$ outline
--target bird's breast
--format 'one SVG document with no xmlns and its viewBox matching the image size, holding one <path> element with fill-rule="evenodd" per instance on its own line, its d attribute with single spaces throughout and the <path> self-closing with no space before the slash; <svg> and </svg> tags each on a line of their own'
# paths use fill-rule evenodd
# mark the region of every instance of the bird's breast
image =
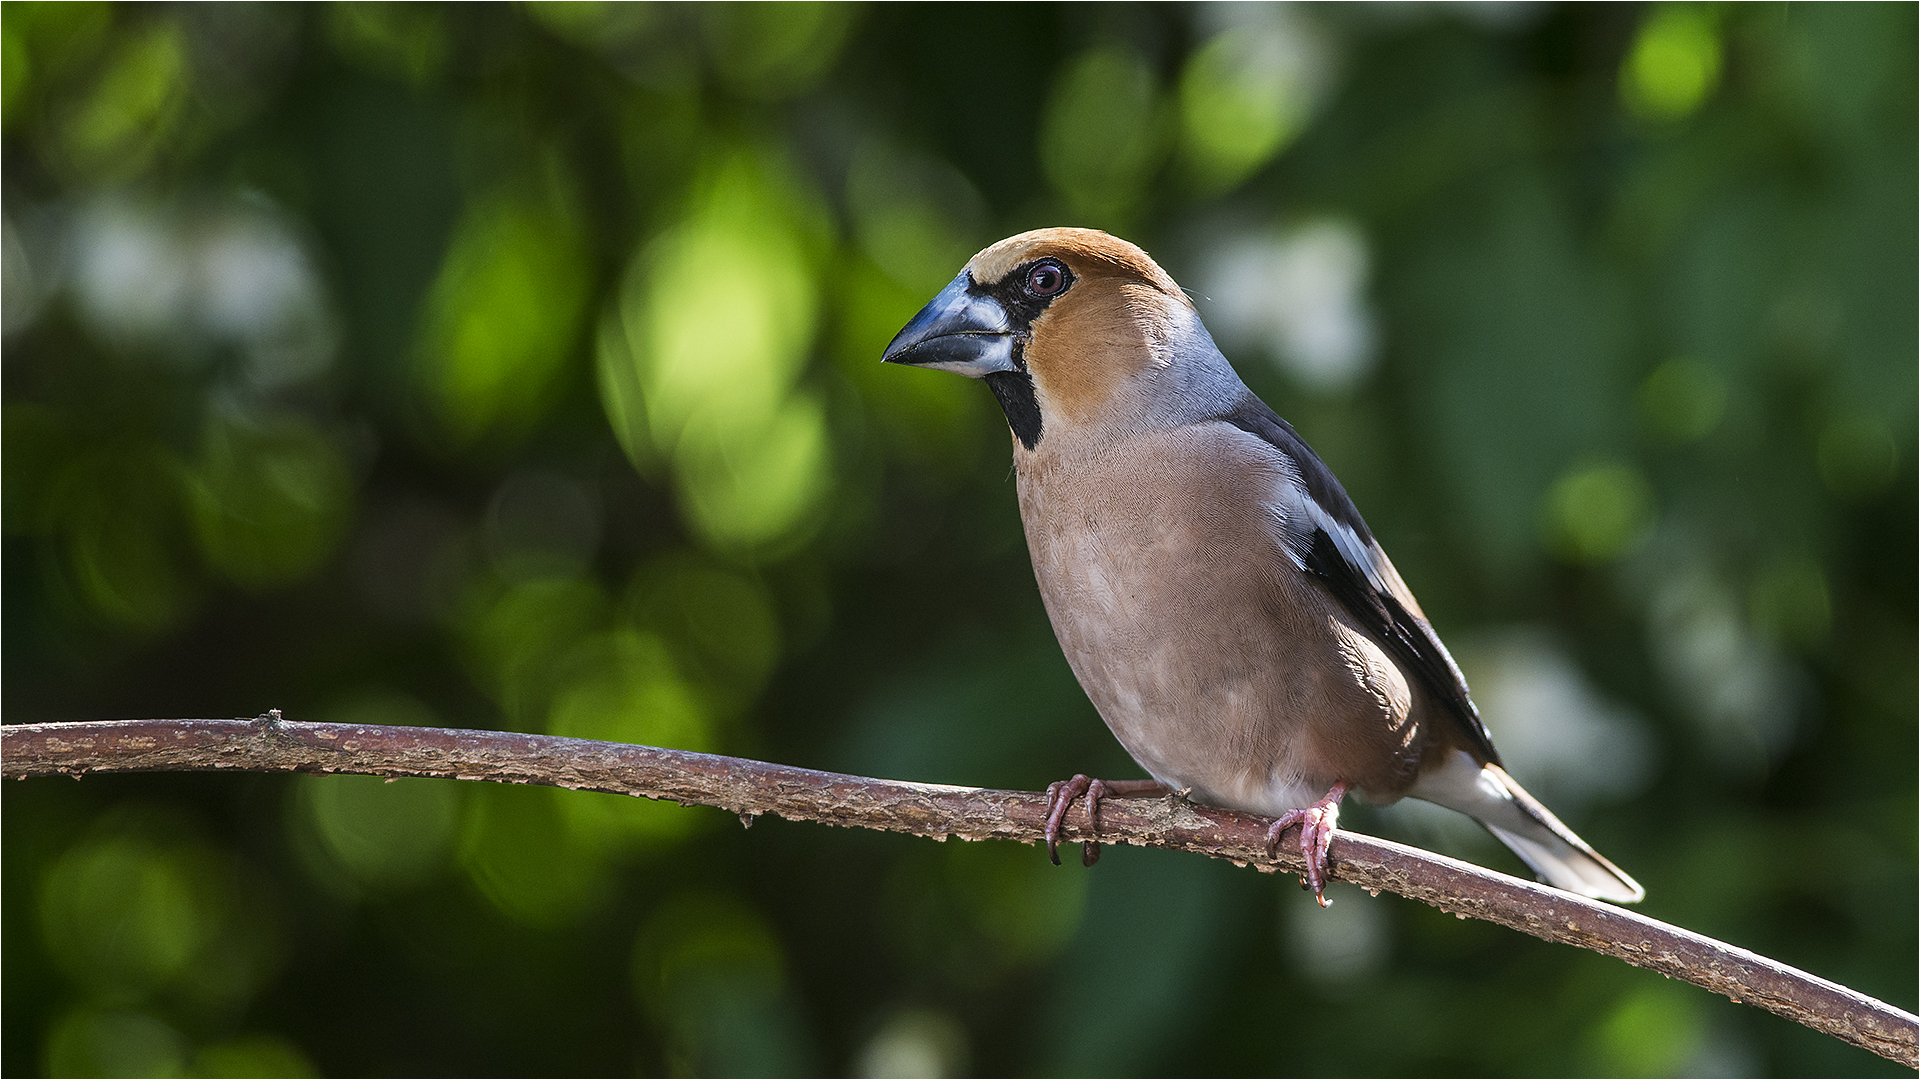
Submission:
<svg viewBox="0 0 1920 1080">
<path fill-rule="evenodd" d="M 1309 721 L 1341 688 L 1327 686 L 1326 672 L 1352 668 L 1333 653 L 1327 612 L 1317 595 L 1289 598 L 1276 522 L 1258 492 L 1282 479 L 1277 469 L 1189 430 L 1147 436 L 1082 457 L 1026 455 L 1019 465 L 1021 511 L 1040 591 L 1066 657 L 1100 714 L 1131 755 L 1156 778 L 1206 801 L 1270 813 L 1305 804 L 1338 778 L 1320 766 Z"/>
<path fill-rule="evenodd" d="M 1206 802 L 1271 814 L 1304 805 L 1339 780 L 1373 801 L 1390 801 L 1406 791 L 1424 749 L 1426 704 L 1393 660 L 1289 556 L 1283 544 L 1287 526 L 1271 492 L 1290 481 L 1283 463 L 1224 425 L 1204 425 L 1142 435 L 1075 456 L 1066 438 L 1017 457 L 1021 511 L 1040 591 L 1066 658 L 1100 714 L 1129 753 L 1155 778 Z"/>
</svg>

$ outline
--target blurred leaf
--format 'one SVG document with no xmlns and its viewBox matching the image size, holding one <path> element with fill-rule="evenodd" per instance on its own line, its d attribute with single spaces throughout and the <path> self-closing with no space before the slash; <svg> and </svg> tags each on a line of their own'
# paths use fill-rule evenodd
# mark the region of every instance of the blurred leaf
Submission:
<svg viewBox="0 0 1920 1080">
<path fill-rule="evenodd" d="M 1167 152 L 1167 130 L 1157 79 L 1143 57 L 1127 47 L 1115 45 L 1093 49 L 1074 59 L 1054 85 L 1043 118 L 1038 152 L 1047 174 L 1075 212 L 1094 225 L 1113 225 L 1127 219 Z"/>
<path fill-rule="evenodd" d="M 198 598 L 197 582 L 184 564 L 184 530 L 180 466 L 174 457 L 156 446 L 107 446 L 68 458 L 47 486 L 41 511 L 49 527 L 59 530 L 63 558 L 60 565 L 76 594 L 96 617 L 133 629 L 154 632 L 176 624 L 188 615 Z"/>
<path fill-rule="evenodd" d="M 226 853 L 211 849 L 167 817 L 124 810 L 97 823 L 85 838 L 65 852 L 40 884 L 39 909 L 42 936 L 51 957 L 74 982 L 104 1000 L 129 1001 L 161 995 L 192 1008 L 222 1015 L 237 1011 L 258 990 L 279 960 L 273 913 L 255 907 L 260 898 L 248 872 Z"/>
<path fill-rule="evenodd" d="M 179 1077 L 187 1075 L 187 1042 L 179 1032 L 158 1019 L 140 1012 L 82 1009 L 66 1015 L 53 1030 L 46 1049 L 46 1076 L 152 1077 Z"/>
<path fill-rule="evenodd" d="M 69 168 L 92 186 L 126 180 L 143 170 L 164 145 L 187 102 L 189 74 L 185 46 L 180 30 L 171 20 L 160 19 L 130 33 L 119 43 L 89 98 L 66 119 L 64 149 Z"/>
<path fill-rule="evenodd" d="M 509 718 L 521 726 L 537 726 L 564 674 L 564 665 L 577 644 L 606 627 L 612 609 L 602 589 L 587 580 L 572 577 L 534 579 L 498 589 L 481 582 L 465 604 L 459 625 L 467 648 L 469 670 L 477 684 L 494 697 Z"/>
<path fill-rule="evenodd" d="M 443 428 L 458 448 L 488 434 L 511 437 L 523 434 L 550 405 L 578 340 L 580 323 L 590 296 L 591 274 L 583 227 L 561 181 L 553 178 L 542 192 L 497 191 L 476 199 L 462 215 L 429 298 L 419 341 L 421 377 Z"/>
<path fill-rule="evenodd" d="M 808 523 L 828 491 L 833 477 L 824 411 L 816 397 L 796 385 L 808 358 L 818 312 L 811 246 L 818 241 L 810 194 L 772 161 L 741 151 L 723 160 L 700 187 L 688 217 L 637 257 L 622 292 L 619 335 L 603 336 L 600 358 L 602 400 L 623 446 L 643 469 L 656 452 L 670 461 L 683 513 L 696 534 L 721 549 L 753 549 L 785 538 Z"/>
<path fill-rule="evenodd" d="M 778 938 L 757 913 L 733 896 L 684 893 L 667 899 L 641 929 L 634 948 L 633 977 L 640 1001 L 669 1039 L 668 1058 L 685 1071 L 711 1075 L 797 1075 L 809 1070 L 811 1053 L 786 991 L 786 959 Z"/>
<path fill-rule="evenodd" d="M 302 777 L 296 801 L 331 858 L 332 867 L 371 891 L 397 891 L 417 886 L 443 869 L 450 860 L 459 826 L 463 789 L 449 781 L 339 775 Z M 329 723 L 431 726 L 437 718 L 415 701 L 404 697 L 369 697 L 328 713 Z"/>
<path fill-rule="evenodd" d="M 1598 1071 L 1612 1076 L 1671 1076 L 1681 1074 L 1700 1047 L 1703 1035 L 1698 997 L 1683 986 L 1656 983 L 1630 994 L 1615 1007 L 1597 1029 Z"/>
<path fill-rule="evenodd" d="M 784 648 L 778 613 L 764 586 L 749 576 L 686 552 L 662 556 L 638 570 L 628 586 L 625 607 L 634 624 L 657 631 L 708 696 L 740 709 L 752 701 L 777 666 Z"/>
<path fill-rule="evenodd" d="M 350 522 L 355 484 L 340 453 L 323 433 L 303 418 L 285 414 L 256 417 L 216 416 L 208 420 L 198 458 L 187 477 L 196 534 L 203 556 L 216 571 L 247 588 L 264 589 L 286 585 L 312 574 L 332 555 Z"/>
<path fill-rule="evenodd" d="M 1620 79 L 1620 94 L 1628 109 L 1641 118 L 1656 121 L 1675 121 L 1695 112 L 1717 87 L 1721 66 L 1721 45 L 1711 12 L 1704 6 L 1687 3 L 1663 3 L 1651 7 L 1624 62 Z"/>
<path fill-rule="evenodd" d="M 438 7 L 385 0 L 350 0 L 324 8 L 328 32 L 336 48 L 359 64 L 417 86 L 433 81 L 445 67 L 451 47 Z"/>
<path fill-rule="evenodd" d="M 805 0 L 776 4 L 724 2 L 701 5 L 696 9 L 717 69 L 732 89 L 756 97 L 783 97 L 809 88 L 833 63 L 859 9 L 853 5 Z"/>
<path fill-rule="evenodd" d="M 1654 370 L 1641 385 L 1638 398 L 1642 414 L 1660 435 L 1678 442 L 1689 442 L 1703 438 L 1717 427 L 1726 411 L 1727 391 L 1724 380 L 1712 370 L 1696 362 L 1682 358 L 1669 361 Z"/>
<path fill-rule="evenodd" d="M 1625 552 L 1650 524 L 1654 510 L 1650 486 L 1639 473 L 1624 464 L 1604 462 L 1578 467 L 1558 479 L 1547 493 L 1542 516 L 1549 546 L 1566 561 L 1578 563 L 1608 562 Z"/>
<path fill-rule="evenodd" d="M 298 1047 L 283 1039 L 272 1035 L 253 1035 L 204 1046 L 193 1055 L 191 1075 L 198 1077 L 316 1077 L 321 1075 L 312 1062 Z"/>
<path fill-rule="evenodd" d="M 1817 458 L 1821 478 L 1833 492 L 1851 498 L 1870 497 L 1884 491 L 1895 479 L 1898 451 L 1885 424 L 1871 415 L 1861 413 L 1836 417 L 1819 434 Z"/>
<path fill-rule="evenodd" d="M 1231 189 L 1286 148 L 1306 125 L 1316 92 L 1317 43 L 1306 40 L 1296 19 L 1231 28 L 1213 37 L 1188 57 L 1179 86 L 1184 143 L 1188 164 L 1204 192 Z"/>
<path fill-rule="evenodd" d="M 1816 648 L 1825 643 L 1831 629 L 1832 615 L 1832 598 L 1826 575 L 1819 563 L 1804 555 L 1778 558 L 1763 568 L 1753 584 L 1750 601 L 1750 617 L 1756 627 L 1777 641 L 1806 648 Z"/>
<path fill-rule="evenodd" d="M 595 845 L 577 842 L 564 820 L 561 800 L 581 793 L 541 787 L 487 784 L 476 786 L 465 818 L 460 851 L 461 861 L 478 890 L 503 916 L 529 927 L 551 930 L 574 924 L 605 903 L 614 891 L 607 856 Z"/>
</svg>

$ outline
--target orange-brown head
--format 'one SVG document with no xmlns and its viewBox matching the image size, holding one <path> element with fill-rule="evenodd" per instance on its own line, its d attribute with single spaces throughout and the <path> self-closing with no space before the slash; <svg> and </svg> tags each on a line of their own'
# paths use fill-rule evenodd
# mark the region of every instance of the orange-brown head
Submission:
<svg viewBox="0 0 1920 1080">
<path fill-rule="evenodd" d="M 1166 406 L 1192 402 L 1196 392 L 1210 400 L 1245 391 L 1199 323 L 1197 313 L 1174 281 L 1141 248 L 1100 231 L 1052 227 L 1020 234 L 983 249 L 896 337 L 884 354 L 884 361 L 944 369 L 986 380 L 1000 401 L 1016 438 L 1031 451 L 1047 431 L 1107 425 L 1137 428 L 1168 419 Z"/>
</svg>

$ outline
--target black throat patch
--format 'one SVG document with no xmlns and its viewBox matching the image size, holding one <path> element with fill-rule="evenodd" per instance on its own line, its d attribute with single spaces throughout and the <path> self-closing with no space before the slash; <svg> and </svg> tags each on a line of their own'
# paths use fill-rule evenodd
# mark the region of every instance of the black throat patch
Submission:
<svg viewBox="0 0 1920 1080">
<path fill-rule="evenodd" d="M 1011 372 L 994 372 L 986 375 L 985 380 L 1001 406 L 1011 430 L 1028 451 L 1035 449 L 1043 434 L 1042 416 L 1037 401 L 1034 383 L 1024 360 L 1024 341 L 1030 336 L 1032 324 L 1058 296 L 1068 291 L 1077 280 L 1071 270 L 1057 260 L 1048 259 L 1060 267 L 1066 282 L 1057 294 L 1043 298 L 1028 295 L 1022 286 L 1028 272 L 1039 260 L 1023 263 L 998 281 L 989 283 L 974 282 L 969 291 L 994 298 L 1006 310 L 1016 330 L 1012 357 L 1018 370 Z"/>
<path fill-rule="evenodd" d="M 1009 372 L 993 372 L 986 375 L 984 380 L 997 398 L 1013 433 L 1028 451 L 1034 450 L 1042 434 L 1042 420 L 1031 375 L 1024 370 Z"/>
</svg>

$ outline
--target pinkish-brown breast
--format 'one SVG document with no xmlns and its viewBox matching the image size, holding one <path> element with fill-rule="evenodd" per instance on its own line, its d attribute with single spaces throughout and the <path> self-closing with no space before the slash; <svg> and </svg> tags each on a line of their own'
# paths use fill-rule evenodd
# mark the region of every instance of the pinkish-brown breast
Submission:
<svg viewBox="0 0 1920 1080">
<path fill-rule="evenodd" d="M 1286 479 L 1274 450 L 1224 424 L 1205 424 L 1094 445 L 1062 432 L 1016 454 L 1022 516 L 1042 596 L 1070 666 L 1116 737 L 1150 774 L 1176 788 L 1191 787 L 1199 800 L 1271 814 L 1303 805 L 1340 780 L 1355 786 L 1368 798 L 1388 802 L 1404 793 L 1420 754 L 1425 702 L 1384 652 L 1357 629 L 1335 602 L 1291 563 L 1279 540 L 1270 493 Z"/>
</svg>

